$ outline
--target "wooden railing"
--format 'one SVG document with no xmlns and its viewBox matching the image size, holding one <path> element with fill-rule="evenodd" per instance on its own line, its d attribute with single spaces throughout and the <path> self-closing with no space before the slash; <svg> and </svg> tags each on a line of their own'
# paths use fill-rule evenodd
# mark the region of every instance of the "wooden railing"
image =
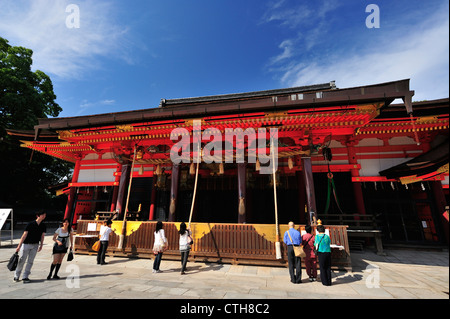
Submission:
<svg viewBox="0 0 450 319">
<path fill-rule="evenodd" d="M 276 259 L 276 232 L 275 225 L 267 224 L 232 224 L 210 223 L 192 223 L 191 228 L 194 240 L 189 259 L 203 261 L 209 261 L 239 264 L 251 264 L 287 266 L 286 248 L 282 242 L 282 259 Z M 109 254 L 121 256 L 129 256 L 147 258 L 153 258 L 152 250 L 154 241 L 154 233 L 156 222 L 148 222 L 128 221 L 126 225 L 126 233 L 123 250 L 117 249 L 118 240 L 122 227 L 122 221 L 114 221 L 112 227 L 114 231 L 110 236 L 110 241 L 108 250 Z M 344 250 L 332 249 L 332 263 L 335 268 L 351 269 L 350 253 L 347 236 L 346 226 L 336 225 L 324 225 L 329 231 L 332 244 L 344 246 Z M 180 255 L 179 250 L 179 236 L 178 231 L 180 223 L 167 223 L 163 226 L 168 242 L 168 249 L 164 254 L 165 258 L 178 259 Z M 91 248 L 95 238 L 75 238 L 75 253 L 94 253 Z M 102 223 L 98 221 L 89 221 L 83 220 L 78 222 L 77 234 L 98 234 L 98 232 L 87 232 L 88 223 Z M 281 243 L 284 235 L 289 226 L 280 224 L 279 229 Z M 299 225 L 298 230 L 304 230 L 304 225 Z"/>
</svg>

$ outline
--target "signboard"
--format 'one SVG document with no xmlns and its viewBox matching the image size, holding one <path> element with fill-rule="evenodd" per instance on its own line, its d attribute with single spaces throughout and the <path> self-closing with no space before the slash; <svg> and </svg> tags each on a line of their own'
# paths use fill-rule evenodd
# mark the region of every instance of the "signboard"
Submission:
<svg viewBox="0 0 450 319">
<path fill-rule="evenodd" d="M 0 209 L 0 230 L 2 229 L 5 223 L 12 211 L 12 209 Z"/>
</svg>

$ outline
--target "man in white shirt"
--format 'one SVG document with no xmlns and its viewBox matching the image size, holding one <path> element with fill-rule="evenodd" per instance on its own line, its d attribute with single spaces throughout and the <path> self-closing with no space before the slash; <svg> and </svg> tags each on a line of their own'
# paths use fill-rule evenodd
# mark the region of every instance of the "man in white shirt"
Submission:
<svg viewBox="0 0 450 319">
<path fill-rule="evenodd" d="M 110 220 L 106 220 L 100 230 L 100 243 L 101 245 L 97 255 L 97 264 L 103 265 L 107 264 L 105 261 L 106 252 L 108 247 L 109 240 L 109 236 L 112 231 L 111 227 L 112 223 L 112 221 Z"/>
</svg>

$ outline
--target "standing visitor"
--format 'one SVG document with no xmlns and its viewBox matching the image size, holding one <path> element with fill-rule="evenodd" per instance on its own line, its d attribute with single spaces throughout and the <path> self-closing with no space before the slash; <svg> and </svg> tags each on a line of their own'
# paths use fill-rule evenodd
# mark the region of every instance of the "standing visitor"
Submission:
<svg viewBox="0 0 450 319">
<path fill-rule="evenodd" d="M 318 225 L 317 228 L 318 233 L 315 237 L 316 249 L 319 261 L 320 273 L 321 281 L 323 285 L 327 286 L 331 286 L 331 246 L 330 248 L 331 241 L 330 237 L 325 233 L 325 229 L 323 225 Z"/>
<path fill-rule="evenodd" d="M 42 222 L 46 217 L 46 213 L 40 210 L 36 215 L 36 220 L 27 224 L 24 232 L 16 249 L 16 253 L 20 251 L 18 264 L 16 270 L 15 269 L 14 281 L 18 282 L 22 271 L 26 262 L 25 270 L 23 274 L 23 282 L 26 283 L 30 282 L 29 278 L 35 257 L 37 253 L 41 251 L 44 241 L 46 229 L 46 225 Z"/>
<path fill-rule="evenodd" d="M 186 265 L 188 260 L 190 249 L 191 242 L 190 241 L 191 232 L 190 229 L 187 229 L 186 225 L 183 221 L 180 225 L 180 229 L 179 232 L 180 236 L 179 243 L 179 247 L 181 255 L 181 262 L 182 266 L 181 269 L 181 274 L 184 275 L 186 270 Z"/>
<path fill-rule="evenodd" d="M 55 243 L 53 247 L 53 260 L 47 280 L 50 280 L 52 277 L 53 270 L 55 270 L 53 277 L 53 279 L 60 279 L 58 272 L 61 266 L 62 261 L 69 247 L 72 251 L 73 243 L 73 236 L 72 231 L 70 227 L 69 219 L 64 219 L 62 226 L 57 229 L 54 234 L 53 239 Z"/>
<path fill-rule="evenodd" d="M 166 249 L 167 245 L 167 241 L 163 227 L 163 223 L 159 220 L 156 225 L 156 229 L 154 233 L 154 241 L 153 252 L 155 255 L 155 259 L 153 265 L 153 273 L 157 273 L 161 272 L 160 269 L 160 265 L 163 253 Z"/>
<path fill-rule="evenodd" d="M 105 262 L 106 252 L 108 247 L 109 241 L 109 237 L 112 231 L 111 227 L 112 223 L 112 222 L 109 218 L 106 222 L 105 220 L 103 226 L 101 226 L 100 233 L 100 248 L 97 255 L 97 264 L 103 265 L 108 264 Z"/>
<path fill-rule="evenodd" d="M 316 281 L 317 275 L 317 258 L 314 252 L 314 237 L 311 233 L 312 228 L 309 224 L 305 228 L 306 233 L 302 237 L 302 242 L 304 249 L 306 255 L 304 260 L 306 269 L 306 272 L 309 277 L 309 281 Z"/>
<path fill-rule="evenodd" d="M 294 246 L 299 246 L 302 242 L 301 234 L 298 230 L 294 229 L 295 225 L 292 221 L 289 224 L 289 229 L 285 232 L 284 237 L 284 242 L 287 246 L 287 253 L 289 268 L 289 272 L 292 283 L 297 284 L 301 284 L 301 258 L 296 256 L 294 252 Z"/>
</svg>

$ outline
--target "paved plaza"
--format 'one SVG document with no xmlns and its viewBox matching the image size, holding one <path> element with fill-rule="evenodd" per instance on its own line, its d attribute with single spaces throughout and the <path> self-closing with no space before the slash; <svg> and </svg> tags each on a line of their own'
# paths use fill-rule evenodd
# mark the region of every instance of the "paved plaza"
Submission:
<svg viewBox="0 0 450 319">
<path fill-rule="evenodd" d="M 274 299 L 449 299 L 449 251 L 386 250 L 386 256 L 379 256 L 369 250 L 362 252 L 352 252 L 353 272 L 333 271 L 332 286 L 326 287 L 319 282 L 309 282 L 303 268 L 303 284 L 291 284 L 287 268 L 195 262 L 188 263 L 187 275 L 180 275 L 180 261 L 162 260 L 160 273 L 152 273 L 153 259 L 132 259 L 120 257 L 107 257 L 108 265 L 96 265 L 96 255 L 76 255 L 72 262 L 64 261 L 59 273 L 61 280 L 46 280 L 50 265 L 52 244 L 51 235 L 46 236 L 44 248 L 36 257 L 30 278 L 31 283 L 13 282 L 13 273 L 6 268 L 7 262 L 14 251 L 20 234 L 14 240 L 14 246 L 6 246 L 9 242 L 2 241 L 0 249 L 0 299 L 94 299 L 98 298 L 141 299 L 232 299 L 236 300 L 251 299 L 257 300 Z"/>
</svg>

